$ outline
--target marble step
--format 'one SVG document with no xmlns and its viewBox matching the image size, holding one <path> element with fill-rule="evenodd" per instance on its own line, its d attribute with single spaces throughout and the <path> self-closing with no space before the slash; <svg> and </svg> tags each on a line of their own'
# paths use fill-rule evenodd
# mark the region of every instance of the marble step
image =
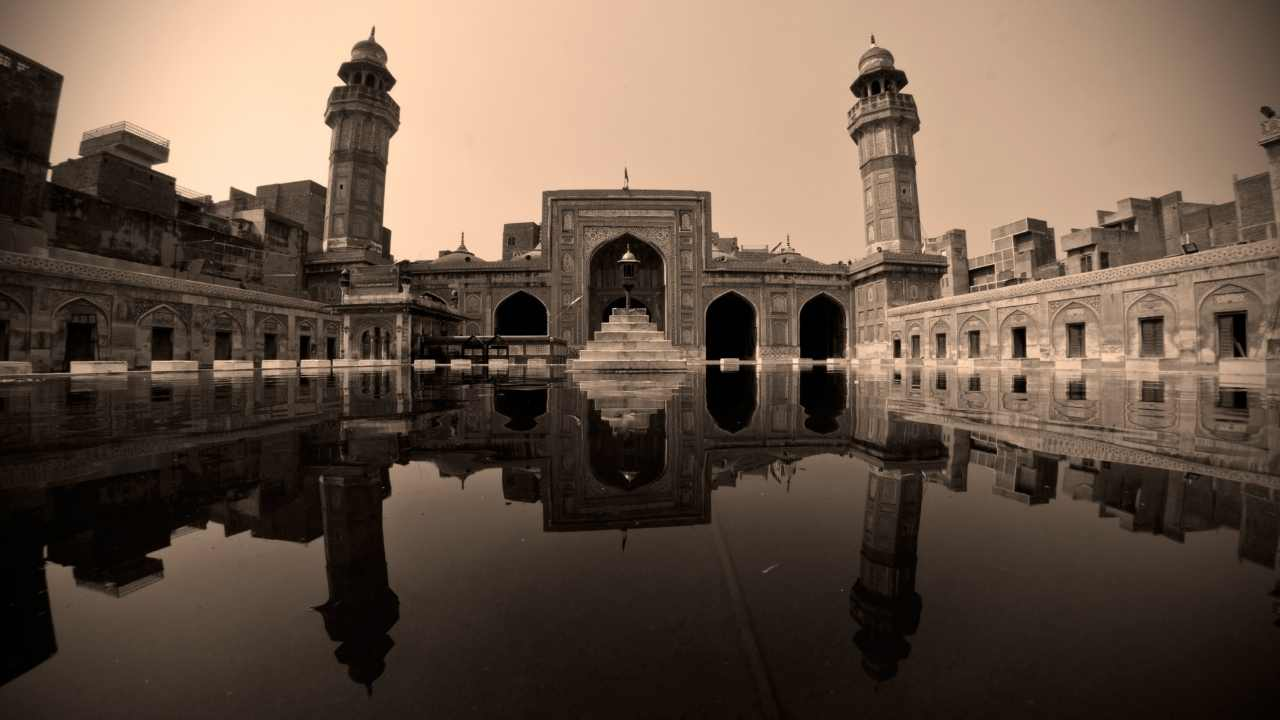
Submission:
<svg viewBox="0 0 1280 720">
<path fill-rule="evenodd" d="M 596 360 L 571 359 L 567 368 L 571 371 L 591 372 L 600 371 L 631 372 L 684 372 L 688 369 L 684 360 Z"/>
<path fill-rule="evenodd" d="M 610 330 L 603 330 L 595 333 L 593 339 L 588 342 L 605 341 L 665 341 L 665 335 L 660 331 L 653 330 L 649 331 L 633 331 L 633 332 Z"/>
<path fill-rule="evenodd" d="M 611 351 L 600 351 L 591 349 L 589 347 L 581 351 L 578 359 L 586 360 L 683 360 L 683 356 L 677 351 L 669 349 Z"/>
<path fill-rule="evenodd" d="M 613 352 L 645 350 L 676 350 L 669 341 L 637 340 L 594 340 L 584 345 L 584 350 L 606 351 Z"/>
<path fill-rule="evenodd" d="M 635 324 L 630 325 L 626 324 L 609 324 L 607 323 L 602 325 L 600 329 L 596 331 L 597 336 L 601 332 L 629 333 L 657 333 L 662 334 L 662 331 L 658 330 L 655 324 L 651 323 Z"/>
</svg>

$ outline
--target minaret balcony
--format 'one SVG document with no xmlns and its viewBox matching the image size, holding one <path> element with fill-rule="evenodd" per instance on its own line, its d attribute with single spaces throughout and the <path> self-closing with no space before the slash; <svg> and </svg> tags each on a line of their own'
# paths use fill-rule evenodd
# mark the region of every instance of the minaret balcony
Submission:
<svg viewBox="0 0 1280 720">
<path fill-rule="evenodd" d="M 369 104 L 387 110 L 394 121 L 398 126 L 400 113 L 400 108 L 398 104 L 389 94 L 366 87 L 357 85 L 334 86 L 328 100 L 328 106 L 331 110 L 344 105 L 357 104 L 364 105 Z"/>
<path fill-rule="evenodd" d="M 912 95 L 901 93 L 882 93 L 882 94 L 859 99 L 848 112 L 848 127 L 851 131 L 856 125 L 873 115 L 880 114 L 888 114 L 892 111 L 908 111 L 913 117 L 916 113 L 916 104 Z"/>
</svg>

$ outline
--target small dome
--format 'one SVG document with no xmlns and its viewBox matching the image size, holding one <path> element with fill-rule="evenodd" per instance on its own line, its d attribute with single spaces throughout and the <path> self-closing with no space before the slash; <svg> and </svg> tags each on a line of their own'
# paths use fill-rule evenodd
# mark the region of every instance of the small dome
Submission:
<svg viewBox="0 0 1280 720">
<path fill-rule="evenodd" d="M 894 65 L 894 58 L 891 52 L 886 49 L 874 44 L 860 57 L 858 65 L 859 73 L 863 74 L 877 70 L 884 69 L 893 69 Z"/>
<path fill-rule="evenodd" d="M 372 28 L 368 39 L 357 42 L 353 47 L 351 53 L 351 61 L 356 62 L 365 61 L 385 66 L 387 62 L 387 54 L 385 50 L 374 38 L 376 28 Z"/>
</svg>

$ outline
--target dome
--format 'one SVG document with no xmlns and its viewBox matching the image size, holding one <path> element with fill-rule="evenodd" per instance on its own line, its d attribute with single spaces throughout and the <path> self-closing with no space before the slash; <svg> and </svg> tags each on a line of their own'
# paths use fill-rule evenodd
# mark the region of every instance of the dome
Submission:
<svg viewBox="0 0 1280 720">
<path fill-rule="evenodd" d="M 363 61 L 385 66 L 388 58 L 385 50 L 374 38 L 376 28 L 372 28 L 368 39 L 357 42 L 353 47 L 351 53 L 351 61 L 356 62 Z"/>
<path fill-rule="evenodd" d="M 873 44 L 859 59 L 858 67 L 860 73 L 866 73 L 881 69 L 892 69 L 894 66 L 894 58 L 891 52 L 886 49 Z"/>
</svg>

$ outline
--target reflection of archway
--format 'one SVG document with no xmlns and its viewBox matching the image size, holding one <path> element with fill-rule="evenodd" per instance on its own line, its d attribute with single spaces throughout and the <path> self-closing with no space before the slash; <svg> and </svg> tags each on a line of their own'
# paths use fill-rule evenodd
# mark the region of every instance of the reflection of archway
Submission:
<svg viewBox="0 0 1280 720">
<path fill-rule="evenodd" d="M 494 334 L 504 336 L 544 336 L 548 334 L 548 312 L 546 306 L 536 297 L 526 291 L 517 291 L 503 299 L 494 309 Z"/>
<path fill-rule="evenodd" d="M 640 410 L 619 412 L 612 408 L 601 409 L 592 402 L 588 424 L 588 460 L 595 479 L 604 485 L 626 491 L 631 491 L 661 479 L 665 473 L 666 449 L 665 410 L 644 411 Z"/>
<path fill-rule="evenodd" d="M 800 312 L 800 357 L 813 359 L 842 358 L 845 353 L 845 316 L 843 306 L 832 297 L 824 293 L 820 293 L 805 303 Z"/>
<path fill-rule="evenodd" d="M 717 367 L 708 368 L 706 375 L 705 398 L 707 410 L 718 427 L 730 433 L 736 433 L 750 426 L 757 406 L 756 397 L 756 378 L 754 366 L 745 366 L 741 370 L 733 372 L 723 372 Z"/>
<path fill-rule="evenodd" d="M 658 330 L 665 330 L 665 269 L 663 257 L 658 250 L 648 243 L 629 234 L 625 234 L 596 248 L 590 259 L 588 282 L 588 338 L 598 331 L 605 316 L 605 308 L 624 297 L 623 271 L 617 262 L 629 248 L 639 262 L 635 267 L 634 277 L 626 280 L 634 286 L 631 292 L 633 298 L 650 311 L 650 321 L 655 323 Z"/>
<path fill-rule="evenodd" d="M 500 387 L 494 393 L 494 409 L 510 420 L 504 425 L 508 429 L 520 432 L 526 432 L 534 429 L 537 424 L 537 419 L 547 412 L 547 388 L 504 388 Z"/>
<path fill-rule="evenodd" d="M 806 429 L 822 434 L 827 434 L 838 430 L 840 425 L 839 419 L 844 411 L 846 403 L 845 375 L 835 372 L 827 372 L 825 368 L 820 367 L 800 373 L 799 388 L 800 403 L 806 414 L 804 425 Z"/>
<path fill-rule="evenodd" d="M 707 306 L 705 323 L 707 359 L 736 358 L 746 360 L 754 359 L 756 355 L 756 312 L 751 302 L 738 293 L 731 291 L 723 294 Z"/>
</svg>

